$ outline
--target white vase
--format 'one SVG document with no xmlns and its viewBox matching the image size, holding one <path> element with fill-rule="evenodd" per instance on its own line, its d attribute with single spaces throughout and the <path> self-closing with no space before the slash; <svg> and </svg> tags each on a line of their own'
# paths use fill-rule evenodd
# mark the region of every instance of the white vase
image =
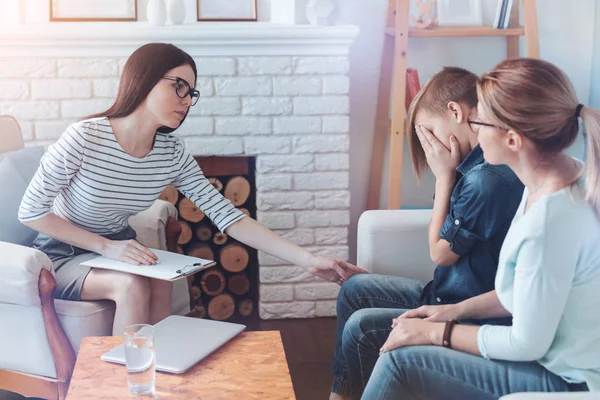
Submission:
<svg viewBox="0 0 600 400">
<path fill-rule="evenodd" d="M 167 7 L 167 13 L 169 22 L 174 25 L 179 25 L 183 23 L 186 17 L 186 13 L 185 6 L 183 0 L 168 0 Z"/>
<path fill-rule="evenodd" d="M 164 1 L 165 0 L 149 0 L 147 8 L 147 18 L 150 23 L 154 25 L 164 25 L 166 21 L 167 15 L 166 7 Z"/>
<path fill-rule="evenodd" d="M 317 26 L 323 26 L 334 25 L 339 14 L 339 8 L 336 0 L 309 0 L 306 9 L 306 14 L 309 24 Z"/>
</svg>

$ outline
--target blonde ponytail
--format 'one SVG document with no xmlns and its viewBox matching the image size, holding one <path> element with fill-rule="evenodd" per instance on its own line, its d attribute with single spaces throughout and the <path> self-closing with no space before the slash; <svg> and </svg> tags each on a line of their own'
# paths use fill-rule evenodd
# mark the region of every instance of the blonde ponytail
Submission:
<svg viewBox="0 0 600 400">
<path fill-rule="evenodd" d="M 585 198 L 596 210 L 600 215 L 600 111 L 590 107 L 586 106 L 581 109 L 580 116 L 582 118 L 587 137 L 587 150 L 586 161 L 584 170 L 585 180 Z"/>
</svg>

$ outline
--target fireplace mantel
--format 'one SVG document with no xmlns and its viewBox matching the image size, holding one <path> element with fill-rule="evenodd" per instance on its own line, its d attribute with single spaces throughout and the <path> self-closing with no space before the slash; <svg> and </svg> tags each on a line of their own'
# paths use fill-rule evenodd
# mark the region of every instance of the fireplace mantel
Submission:
<svg viewBox="0 0 600 400">
<path fill-rule="evenodd" d="M 166 42 L 183 47 L 193 56 L 295 55 L 347 55 L 350 47 L 359 31 L 357 27 L 349 25 L 328 27 L 316 27 L 308 25 L 284 25 L 258 22 L 250 23 L 206 23 L 190 25 L 166 26 L 154 26 L 147 23 L 115 22 L 82 23 L 74 22 L 45 24 L 35 26 L 23 26 L 0 29 L 0 57 L 75 57 L 128 56 L 140 45 L 150 42 Z"/>
</svg>

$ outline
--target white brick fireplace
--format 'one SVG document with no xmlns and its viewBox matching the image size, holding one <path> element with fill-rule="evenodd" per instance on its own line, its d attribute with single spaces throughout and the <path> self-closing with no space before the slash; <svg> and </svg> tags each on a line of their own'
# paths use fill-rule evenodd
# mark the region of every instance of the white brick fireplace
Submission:
<svg viewBox="0 0 600 400">
<path fill-rule="evenodd" d="M 106 109 L 116 94 L 119 76 L 127 56 L 143 43 L 158 41 L 173 43 L 191 54 L 197 62 L 198 82 L 201 98 L 177 133 L 184 137 L 187 147 L 194 156 L 217 155 L 239 155 L 256 156 L 256 199 L 258 220 L 283 236 L 317 254 L 347 259 L 350 199 L 349 184 L 349 48 L 358 32 L 357 28 L 349 26 L 323 27 L 274 25 L 266 23 L 210 23 L 169 27 L 151 27 L 142 23 L 56 23 L 36 27 L 14 27 L 0 32 L 0 114 L 14 115 L 21 125 L 27 145 L 50 144 L 58 138 L 68 124 L 81 117 Z M 259 254 L 260 294 L 259 312 L 262 318 L 335 316 L 336 285 L 317 280 L 300 268 L 264 254 Z"/>
</svg>

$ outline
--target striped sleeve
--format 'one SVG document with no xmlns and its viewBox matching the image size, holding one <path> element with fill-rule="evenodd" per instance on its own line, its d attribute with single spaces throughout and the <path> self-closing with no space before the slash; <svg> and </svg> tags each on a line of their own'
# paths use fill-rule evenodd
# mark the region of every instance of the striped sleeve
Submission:
<svg viewBox="0 0 600 400">
<path fill-rule="evenodd" d="M 203 174 L 198 164 L 194 159 L 184 148 L 180 140 L 176 137 L 175 155 L 178 173 L 172 185 L 179 190 L 188 198 L 213 221 L 222 233 L 230 226 L 246 216 L 238 209 L 227 199 L 218 192 Z"/>
<path fill-rule="evenodd" d="M 56 143 L 50 146 L 42 158 L 40 164 L 25 193 L 19 208 L 18 217 L 21 222 L 37 220 L 51 213 L 54 200 L 61 190 L 67 186 L 79 169 L 81 165 L 85 143 L 80 124 L 74 124 L 69 126 Z"/>
</svg>

